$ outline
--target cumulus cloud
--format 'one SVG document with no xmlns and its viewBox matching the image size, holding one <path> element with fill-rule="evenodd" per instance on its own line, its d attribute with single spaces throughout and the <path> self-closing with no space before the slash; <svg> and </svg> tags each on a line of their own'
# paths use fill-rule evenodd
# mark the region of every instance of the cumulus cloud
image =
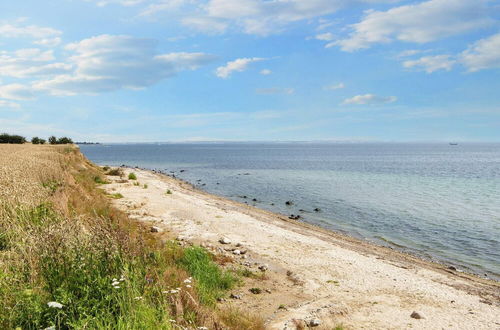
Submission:
<svg viewBox="0 0 500 330">
<path fill-rule="evenodd" d="M 342 103 L 344 105 L 360 105 L 383 104 L 392 103 L 396 101 L 397 101 L 397 97 L 393 96 L 383 97 L 384 96 L 379 96 L 372 94 L 366 94 L 364 95 L 357 95 L 353 97 L 345 99 Z"/>
<path fill-rule="evenodd" d="M 221 66 L 216 69 L 216 73 L 217 77 L 225 79 L 230 77 L 233 72 L 242 72 L 246 70 L 251 63 L 257 62 L 265 60 L 264 58 L 252 57 L 254 58 L 240 58 L 233 61 L 227 62 L 225 66 Z"/>
<path fill-rule="evenodd" d="M 430 73 L 440 70 L 450 71 L 456 63 L 456 60 L 452 59 L 451 55 L 436 55 L 434 56 L 427 56 L 414 60 L 408 60 L 403 62 L 403 66 L 406 68 L 418 68 Z"/>
<path fill-rule="evenodd" d="M 330 14 L 336 11 L 344 5 L 345 1 L 341 0 L 289 0 L 285 1 L 279 0 L 209 0 L 205 6 L 202 6 L 202 16 L 211 18 L 228 26 L 232 25 L 240 29 L 245 33 L 259 35 L 267 35 L 279 32 L 288 24 L 299 21 Z M 202 26 L 198 25 L 198 29 Z"/>
<path fill-rule="evenodd" d="M 468 71 L 473 72 L 485 69 L 496 68 L 500 68 L 500 32 L 487 38 L 481 39 L 472 45 L 460 55 L 460 62 L 467 67 Z"/>
<path fill-rule="evenodd" d="M 0 98 L 11 100 L 34 100 L 34 95 L 31 87 L 20 84 L 9 84 L 7 85 L 0 85 Z"/>
<path fill-rule="evenodd" d="M 260 88 L 256 89 L 256 93 L 259 94 L 265 95 L 269 95 L 284 94 L 289 95 L 294 94 L 295 90 L 292 88 L 283 88 L 273 87 L 271 88 Z"/>
<path fill-rule="evenodd" d="M 454 67 L 458 65 L 462 65 L 470 72 L 475 72 L 480 70 L 500 68 L 500 32 L 491 36 L 479 40 L 472 44 L 465 50 L 459 54 L 451 55 L 447 55 L 443 54 L 431 56 L 425 56 L 417 59 L 404 61 L 402 65 L 406 68 L 416 68 L 431 73 L 440 70 L 450 71 Z"/>
<path fill-rule="evenodd" d="M 0 38 L 22 38 L 35 39 L 34 43 L 45 46 L 52 46 L 55 44 L 60 42 L 61 31 L 48 27 L 42 27 L 35 25 L 21 25 L 25 20 L 19 20 L 14 24 L 4 23 L 0 23 Z"/>
<path fill-rule="evenodd" d="M 95 93 L 111 91 L 122 89 L 138 89 L 147 87 L 185 70 L 194 70 L 214 60 L 213 56 L 202 53 L 190 53 L 182 52 L 162 54 L 156 54 L 156 40 L 139 38 L 128 36 L 101 35 L 67 45 L 65 49 L 75 54 L 69 58 L 69 63 L 74 69 L 72 73 L 59 75 L 49 79 L 39 81 L 34 84 L 35 89 L 45 90 L 57 95 L 70 95 L 82 93 Z"/>
<path fill-rule="evenodd" d="M 52 51 L 43 51 L 39 49 L 30 48 L 28 49 L 22 49 L 12 52 L 0 51 L 0 76 L 8 76 L 10 77 L 21 78 L 33 76 L 41 76 L 65 73 L 71 69 L 71 65 L 63 63 L 51 63 L 55 58 Z"/>
<path fill-rule="evenodd" d="M 335 41 L 327 46 L 339 45 L 342 50 L 351 52 L 361 49 L 368 48 L 374 44 L 389 43 L 397 40 L 405 42 L 425 43 L 487 27 L 493 24 L 494 20 L 488 15 L 487 0 L 472 1 L 468 0 L 430 0 L 424 2 L 396 7 L 385 11 L 369 10 L 361 21 L 350 26 L 352 31 L 349 37 Z"/>
</svg>

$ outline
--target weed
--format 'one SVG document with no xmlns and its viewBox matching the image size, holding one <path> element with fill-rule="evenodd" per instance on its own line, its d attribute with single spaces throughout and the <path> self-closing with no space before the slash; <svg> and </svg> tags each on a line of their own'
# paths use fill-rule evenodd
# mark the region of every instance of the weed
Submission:
<svg viewBox="0 0 500 330">
<path fill-rule="evenodd" d="M 143 189 L 147 189 L 148 187 L 147 183 L 146 185 L 145 183 L 143 186 Z"/>
<path fill-rule="evenodd" d="M 217 299 L 223 296 L 224 292 L 232 288 L 237 284 L 238 280 L 234 275 L 229 272 L 222 271 L 213 261 L 210 255 L 202 247 L 192 247 L 186 248 L 178 263 L 185 268 L 193 277 L 196 281 L 196 287 L 197 287 L 201 302 L 208 305 L 214 305 Z"/>
<path fill-rule="evenodd" d="M 129 172 L 128 179 L 131 180 L 137 180 L 137 177 L 135 173 L 131 172 L 130 174 Z"/>
<path fill-rule="evenodd" d="M 168 195 L 172 194 L 172 192 L 169 188 L 166 192 L 167 196 Z"/>
<path fill-rule="evenodd" d="M 140 183 L 138 182 L 134 182 L 133 185 L 136 186 L 140 186 Z"/>
<path fill-rule="evenodd" d="M 249 291 L 254 294 L 258 294 L 262 293 L 262 289 L 258 288 L 250 288 Z"/>
<path fill-rule="evenodd" d="M 95 176 L 94 178 L 94 182 L 97 184 L 109 184 L 110 182 L 101 178 L 100 176 Z"/>
<path fill-rule="evenodd" d="M 119 177 L 123 176 L 123 170 L 119 168 L 113 168 L 115 169 L 110 169 L 106 174 L 110 176 L 121 176 Z"/>
</svg>

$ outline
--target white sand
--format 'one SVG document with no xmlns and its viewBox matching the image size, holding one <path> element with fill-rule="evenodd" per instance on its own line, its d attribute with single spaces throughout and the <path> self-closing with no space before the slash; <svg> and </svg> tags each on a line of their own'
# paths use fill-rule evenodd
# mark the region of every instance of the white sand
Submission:
<svg viewBox="0 0 500 330">
<path fill-rule="evenodd" d="M 190 241 L 207 243 L 223 247 L 217 241 L 223 236 L 242 244 L 250 258 L 236 261 L 253 261 L 269 264 L 270 279 L 261 285 L 271 287 L 273 293 L 268 296 L 245 293 L 241 301 L 234 301 L 238 306 L 260 311 L 268 320 L 269 329 L 294 329 L 291 319 L 319 318 L 322 322 L 321 328 L 328 328 L 340 324 L 349 329 L 500 329 L 500 284 L 457 272 L 448 271 L 445 267 L 405 255 L 386 248 L 380 247 L 311 226 L 288 220 L 282 216 L 251 207 L 193 189 L 190 185 L 174 179 L 147 171 L 134 169 L 141 186 L 135 186 L 131 183 L 113 183 L 104 187 L 110 192 L 120 192 L 125 197 L 115 201 L 118 206 L 140 221 L 148 221 Z M 414 310 L 424 315 L 423 320 L 409 317 Z M 277 310 L 280 304 L 287 305 L 287 310 Z M 287 276 L 286 271 L 292 272 L 293 276 Z M 147 184 L 149 188 L 143 189 L 142 184 Z M 173 194 L 165 194 L 168 188 Z"/>
</svg>

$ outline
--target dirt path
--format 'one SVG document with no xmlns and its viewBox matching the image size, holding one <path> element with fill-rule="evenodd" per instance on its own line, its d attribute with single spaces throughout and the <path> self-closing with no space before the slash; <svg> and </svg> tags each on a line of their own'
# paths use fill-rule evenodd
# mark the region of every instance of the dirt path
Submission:
<svg viewBox="0 0 500 330">
<path fill-rule="evenodd" d="M 105 185 L 108 192 L 122 194 L 124 198 L 116 200 L 116 205 L 141 221 L 146 221 L 185 240 L 205 245 L 217 252 L 234 256 L 235 260 L 256 273 L 261 271 L 257 268 L 265 264 L 269 267 L 265 277 L 251 280 L 234 295 L 241 295 L 241 299 L 229 299 L 223 304 L 233 304 L 263 314 L 268 320 L 268 329 L 296 329 L 294 319 L 309 322 L 314 319 L 321 321 L 319 328 L 331 329 L 341 324 L 348 329 L 500 329 L 500 284 L 458 272 L 385 248 L 376 246 L 312 226 L 289 220 L 281 216 L 193 189 L 191 185 L 172 178 L 146 171 L 134 169 L 141 186 L 132 185 L 132 181 Z M 243 256 L 224 249 L 235 248 L 237 243 L 241 245 L 238 250 L 247 252 Z M 262 294 L 252 294 L 247 290 L 253 287 L 262 288 Z M 222 237 L 229 239 L 232 244 L 221 244 L 217 241 Z M 415 311 L 424 317 L 418 320 L 410 316 Z"/>
</svg>

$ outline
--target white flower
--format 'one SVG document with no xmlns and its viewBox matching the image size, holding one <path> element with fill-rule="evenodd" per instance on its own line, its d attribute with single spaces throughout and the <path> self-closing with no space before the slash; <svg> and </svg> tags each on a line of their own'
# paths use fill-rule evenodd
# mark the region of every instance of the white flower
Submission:
<svg viewBox="0 0 500 330">
<path fill-rule="evenodd" d="M 191 279 L 189 278 L 187 279 L 186 280 L 185 278 L 184 283 L 191 283 Z"/>
<path fill-rule="evenodd" d="M 48 307 L 62 309 L 63 307 L 64 306 L 60 303 L 52 301 L 53 302 L 49 302 L 47 303 Z"/>
<path fill-rule="evenodd" d="M 115 282 L 118 280 L 115 278 L 113 278 L 112 281 Z"/>
<path fill-rule="evenodd" d="M 141 300 L 144 298 L 142 296 L 138 296 L 138 297 L 133 298 L 136 300 Z"/>
<path fill-rule="evenodd" d="M 113 288 L 118 289 L 121 287 L 117 285 L 115 286 L 113 286 Z"/>
<path fill-rule="evenodd" d="M 112 282 L 112 286 L 116 286 L 120 284 L 121 283 L 117 281 L 113 281 L 115 282 Z"/>
<path fill-rule="evenodd" d="M 191 288 L 191 285 L 186 285 L 187 288 Z"/>
<path fill-rule="evenodd" d="M 169 291 L 162 291 L 163 294 L 165 294 L 169 293 Z"/>
<path fill-rule="evenodd" d="M 176 320 L 170 319 L 169 321 L 172 323 L 176 323 Z"/>
<path fill-rule="evenodd" d="M 51 326 L 44 329 L 45 330 L 56 330 L 56 327 L 55 326 Z"/>
</svg>

